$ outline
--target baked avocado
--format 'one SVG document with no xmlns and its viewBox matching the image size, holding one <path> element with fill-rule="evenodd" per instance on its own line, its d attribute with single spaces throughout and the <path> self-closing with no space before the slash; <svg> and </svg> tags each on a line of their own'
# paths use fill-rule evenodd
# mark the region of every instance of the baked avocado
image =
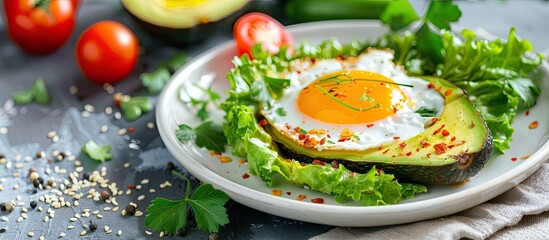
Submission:
<svg viewBox="0 0 549 240">
<path fill-rule="evenodd" d="M 209 35 L 216 29 L 225 23 L 232 24 L 249 0 L 178 0 L 122 0 L 122 5 L 130 14 L 139 26 L 155 37 L 177 44 L 190 44 L 195 43 L 203 39 Z"/>
<path fill-rule="evenodd" d="M 449 82 L 442 79 L 431 77 L 422 77 L 433 84 L 435 88 L 445 99 L 445 107 L 439 118 L 435 119 L 423 132 L 409 139 L 394 142 L 390 144 L 361 151 L 341 150 L 332 150 L 328 149 L 320 151 L 300 146 L 269 123 L 263 127 L 271 135 L 285 157 L 294 159 L 304 162 L 312 162 L 316 160 L 327 162 L 336 161 L 353 171 L 361 173 L 369 171 L 373 165 L 387 173 L 394 174 L 399 180 L 415 182 L 428 185 L 446 185 L 461 182 L 477 174 L 492 154 L 493 144 L 491 133 L 482 118 L 463 91 Z"/>
</svg>

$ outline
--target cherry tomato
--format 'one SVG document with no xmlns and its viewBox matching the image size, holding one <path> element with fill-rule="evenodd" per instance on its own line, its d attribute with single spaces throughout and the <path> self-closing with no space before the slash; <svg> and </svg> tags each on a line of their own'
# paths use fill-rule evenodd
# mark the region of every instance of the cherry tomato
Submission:
<svg viewBox="0 0 549 240">
<path fill-rule="evenodd" d="M 269 16 L 261 13 L 253 12 L 255 13 L 249 13 L 239 18 L 234 25 L 233 34 L 236 41 L 238 55 L 247 54 L 251 56 L 251 48 L 257 43 L 261 43 L 263 48 L 274 54 L 279 51 L 281 45 L 291 45 L 293 41 L 291 35 L 286 30 L 284 26 L 276 20 Z"/>
<path fill-rule="evenodd" d="M 26 0 L 4 0 L 4 9 L 6 18 L 8 33 L 13 42 L 25 51 L 31 54 L 41 55 L 52 53 L 61 47 L 69 38 L 73 30 L 75 23 L 75 9 L 72 1 L 60 0 L 42 0 L 38 1 Z"/>
<path fill-rule="evenodd" d="M 101 21 L 91 26 L 84 31 L 77 41 L 76 48 L 76 57 L 79 67 L 89 80 L 99 83 L 113 83 L 122 80 L 130 74 L 137 62 L 139 51 L 139 44 L 137 39 L 133 32 L 123 24 L 113 21 Z"/>
</svg>

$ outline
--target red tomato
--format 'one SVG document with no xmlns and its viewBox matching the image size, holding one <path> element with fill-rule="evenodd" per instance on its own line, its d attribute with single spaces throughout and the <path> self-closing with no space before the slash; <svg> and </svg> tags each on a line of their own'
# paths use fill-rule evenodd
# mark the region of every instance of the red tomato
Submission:
<svg viewBox="0 0 549 240">
<path fill-rule="evenodd" d="M 4 7 L 9 37 L 22 49 L 31 54 L 46 54 L 54 52 L 62 46 L 69 38 L 73 30 L 75 23 L 75 9 L 72 1 L 60 0 L 42 1 L 20 0 L 4 0 Z"/>
<path fill-rule="evenodd" d="M 122 80 L 130 74 L 137 62 L 139 51 L 139 44 L 137 39 L 133 32 L 123 24 L 113 21 L 101 21 L 86 29 L 82 34 L 77 41 L 76 50 L 76 58 L 81 70 L 89 80 L 99 83 L 113 83 Z"/>
<path fill-rule="evenodd" d="M 281 45 L 291 45 L 293 41 L 291 35 L 286 30 L 284 26 L 276 20 L 269 16 L 261 13 L 253 12 L 255 13 L 249 13 L 239 18 L 234 25 L 233 34 L 236 41 L 237 48 L 239 55 L 246 54 L 251 55 L 251 48 L 257 43 L 261 43 L 263 48 L 273 54 L 279 51 Z"/>
</svg>

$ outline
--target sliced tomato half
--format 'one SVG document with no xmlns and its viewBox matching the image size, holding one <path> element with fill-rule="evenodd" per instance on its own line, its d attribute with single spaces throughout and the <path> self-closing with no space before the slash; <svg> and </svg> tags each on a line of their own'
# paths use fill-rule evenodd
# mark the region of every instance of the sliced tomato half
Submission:
<svg viewBox="0 0 549 240">
<path fill-rule="evenodd" d="M 253 12 L 254 13 L 249 13 L 239 18 L 234 25 L 233 32 L 234 38 L 236 42 L 238 55 L 247 54 L 252 58 L 251 51 L 252 47 L 257 43 L 261 43 L 263 48 L 273 54 L 278 52 L 281 46 L 287 45 L 290 46 L 293 42 L 292 38 L 284 26 L 279 22 L 273 18 L 263 13 Z"/>
</svg>

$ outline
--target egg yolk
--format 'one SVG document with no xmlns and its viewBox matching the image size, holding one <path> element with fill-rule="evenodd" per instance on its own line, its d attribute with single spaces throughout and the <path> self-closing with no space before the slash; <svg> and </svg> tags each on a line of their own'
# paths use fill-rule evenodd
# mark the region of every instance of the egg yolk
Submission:
<svg viewBox="0 0 549 240">
<path fill-rule="evenodd" d="M 395 113 L 402 108 L 407 99 L 399 86 L 391 79 L 379 74 L 371 72 L 358 70 L 344 70 L 322 76 L 306 87 L 300 92 L 297 101 L 298 108 L 303 113 L 317 120 L 330 123 L 345 124 L 355 124 L 372 122 L 383 119 Z"/>
</svg>

